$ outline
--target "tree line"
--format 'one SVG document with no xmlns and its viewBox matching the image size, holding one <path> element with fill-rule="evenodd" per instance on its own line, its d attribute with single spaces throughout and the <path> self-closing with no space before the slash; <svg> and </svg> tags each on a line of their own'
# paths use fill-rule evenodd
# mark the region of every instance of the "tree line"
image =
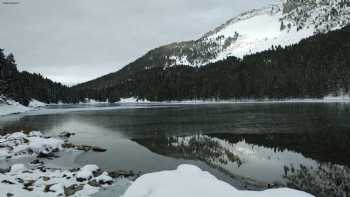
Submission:
<svg viewBox="0 0 350 197">
<path fill-rule="evenodd" d="M 44 77 L 40 74 L 25 72 L 27 71 L 20 72 L 18 71 L 13 54 L 5 55 L 3 49 L 0 49 L 0 95 L 4 95 L 17 101 L 24 105 L 28 105 L 31 99 L 35 99 L 47 103 L 56 103 L 58 102 L 75 103 L 83 100 L 79 91 L 70 88 L 59 83 L 54 82 Z"/>
</svg>

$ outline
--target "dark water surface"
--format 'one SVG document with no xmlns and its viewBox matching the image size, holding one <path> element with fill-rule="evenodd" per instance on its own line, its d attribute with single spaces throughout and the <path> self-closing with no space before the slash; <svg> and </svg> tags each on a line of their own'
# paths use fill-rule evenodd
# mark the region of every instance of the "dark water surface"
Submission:
<svg viewBox="0 0 350 197">
<path fill-rule="evenodd" d="M 49 134 L 57 134 L 63 131 L 68 131 L 78 133 L 71 140 L 75 143 L 96 145 L 109 149 L 104 153 L 85 153 L 79 156 L 76 162 L 81 164 L 94 163 L 104 168 L 132 170 L 138 172 L 144 173 L 174 168 L 181 163 L 191 163 L 211 172 L 219 178 L 230 183 L 238 188 L 261 189 L 271 186 L 287 186 L 310 192 L 318 196 L 349 196 L 350 182 L 350 104 L 334 103 L 297 103 L 263 104 L 254 104 L 189 105 L 157 106 L 118 107 L 103 106 L 104 108 L 86 107 L 81 110 L 69 110 L 74 106 L 69 106 L 62 109 L 49 109 L 49 113 L 41 112 L 5 117 L 0 117 L 0 128 L 7 130 L 22 128 L 39 130 Z"/>
</svg>

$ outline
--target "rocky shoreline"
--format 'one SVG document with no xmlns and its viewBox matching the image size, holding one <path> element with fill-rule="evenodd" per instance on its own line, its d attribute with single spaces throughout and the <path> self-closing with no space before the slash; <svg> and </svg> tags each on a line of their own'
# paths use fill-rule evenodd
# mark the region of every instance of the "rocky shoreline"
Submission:
<svg viewBox="0 0 350 197">
<path fill-rule="evenodd" d="M 6 168 L 0 169 L 0 190 L 6 197 L 19 196 L 33 197 L 40 196 L 90 196 L 97 193 L 101 189 L 106 189 L 118 181 L 128 181 L 137 177 L 133 172 L 121 171 L 106 171 L 101 169 L 96 165 L 87 165 L 77 168 L 51 168 L 46 165 L 46 161 L 58 159 L 62 153 L 77 152 L 105 152 L 106 149 L 94 146 L 73 144 L 69 142 L 69 138 L 75 133 L 63 132 L 58 137 L 45 136 L 40 132 L 36 131 L 26 132 L 17 132 L 0 136 L 0 160 L 10 163 L 14 160 L 18 160 L 22 158 L 31 158 L 26 162 L 13 164 Z"/>
</svg>

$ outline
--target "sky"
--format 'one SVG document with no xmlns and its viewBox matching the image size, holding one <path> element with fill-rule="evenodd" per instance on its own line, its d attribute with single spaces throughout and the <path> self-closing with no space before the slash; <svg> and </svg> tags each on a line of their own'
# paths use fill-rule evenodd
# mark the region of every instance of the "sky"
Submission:
<svg viewBox="0 0 350 197">
<path fill-rule="evenodd" d="M 173 42 L 197 39 L 207 32 L 211 30 L 233 17 L 245 11 L 278 2 L 278 0 L 101 0 L 0 0 L 0 48 L 4 48 L 6 53 L 14 53 L 19 70 L 39 73 L 55 81 L 70 85 L 90 80 L 120 69 L 144 54 L 151 49 Z"/>
</svg>

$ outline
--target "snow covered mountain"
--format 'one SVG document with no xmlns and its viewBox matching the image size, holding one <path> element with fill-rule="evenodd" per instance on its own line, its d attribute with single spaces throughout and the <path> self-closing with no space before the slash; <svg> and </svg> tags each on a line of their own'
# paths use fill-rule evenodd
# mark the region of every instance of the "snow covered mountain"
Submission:
<svg viewBox="0 0 350 197">
<path fill-rule="evenodd" d="M 340 29 L 350 24 L 350 0 L 283 0 L 279 4 L 266 6 L 264 8 L 251 10 L 229 20 L 215 29 L 205 34 L 197 40 L 174 43 L 151 50 L 143 56 L 118 71 L 76 86 L 79 89 L 87 89 L 96 90 L 107 89 L 118 85 L 122 86 L 132 80 L 136 74 L 155 69 L 165 69 L 179 65 L 185 65 L 194 67 L 198 67 L 225 59 L 230 56 L 235 56 L 241 58 L 247 55 L 267 50 L 274 46 L 286 46 L 299 43 L 302 39 L 307 38 L 320 33 L 326 33 L 330 31 Z"/>
<path fill-rule="evenodd" d="M 246 55 L 251 54 L 269 49 L 273 46 L 285 46 L 297 43 L 303 39 L 319 33 L 325 33 L 329 31 L 339 29 L 350 23 L 350 0 L 286 0 L 277 5 L 272 5 L 259 9 L 255 9 L 242 14 L 229 20 L 224 24 L 206 34 L 198 40 L 186 42 L 175 43 L 156 49 L 161 51 L 165 62 L 164 67 L 170 67 L 176 65 L 200 66 L 220 60 L 224 59 L 229 56 L 235 56 L 241 58 Z M 148 65 L 144 68 L 151 68 L 158 65 Z"/>
</svg>

